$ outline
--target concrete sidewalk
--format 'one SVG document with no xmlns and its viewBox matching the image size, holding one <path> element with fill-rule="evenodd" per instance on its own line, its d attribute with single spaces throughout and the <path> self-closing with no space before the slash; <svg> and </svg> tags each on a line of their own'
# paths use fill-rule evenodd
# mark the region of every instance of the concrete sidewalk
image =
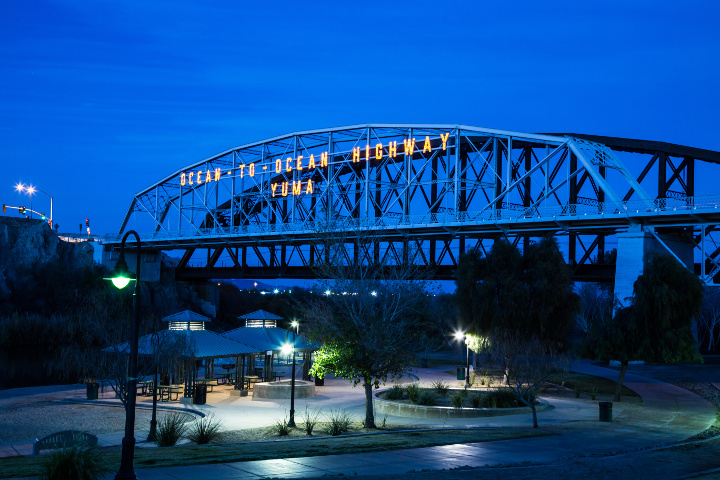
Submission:
<svg viewBox="0 0 720 480">
<path fill-rule="evenodd" d="M 211 478 L 219 480 L 267 478 L 309 478 L 330 475 L 372 475 L 388 477 L 412 471 L 486 466 L 524 462 L 548 463 L 579 456 L 603 455 L 638 450 L 682 441 L 707 429 L 715 422 L 715 409 L 709 402 L 687 391 L 662 382 L 634 375 L 627 375 L 625 383 L 642 397 L 643 406 L 614 404 L 614 423 L 597 423 L 597 408 L 594 403 L 553 401 L 555 408 L 538 414 L 540 424 L 567 422 L 577 422 L 558 435 L 546 437 L 388 451 L 379 453 L 368 453 L 333 455 L 167 468 L 140 469 L 136 472 L 141 480 Z M 529 420 L 526 415 L 482 419 L 458 419 L 463 426 L 517 426 Z M 574 371 L 615 379 L 618 372 L 586 362 L 580 362 L 572 366 Z M 432 372 L 420 372 L 423 379 L 432 376 Z M 408 424 L 419 425 L 421 421 L 405 419 Z M 392 421 L 400 421 L 401 417 L 393 417 Z"/>
</svg>

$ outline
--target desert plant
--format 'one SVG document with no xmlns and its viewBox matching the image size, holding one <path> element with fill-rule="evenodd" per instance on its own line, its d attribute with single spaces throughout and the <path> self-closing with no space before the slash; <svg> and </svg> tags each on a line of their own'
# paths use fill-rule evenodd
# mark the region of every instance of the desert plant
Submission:
<svg viewBox="0 0 720 480">
<path fill-rule="evenodd" d="M 480 408 L 482 400 L 482 395 L 478 394 L 474 394 L 470 396 L 470 401 L 472 408 Z"/>
<path fill-rule="evenodd" d="M 594 386 L 591 388 L 590 395 L 592 400 L 596 400 L 598 389 L 598 388 Z"/>
<path fill-rule="evenodd" d="M 420 393 L 420 389 L 418 384 L 417 383 L 413 383 L 413 384 L 408 385 L 406 389 L 409 399 L 414 403 L 418 403 L 418 401 Z"/>
<path fill-rule="evenodd" d="M 217 440 L 220 436 L 222 427 L 219 419 L 218 419 L 211 414 L 203 418 L 199 418 L 194 421 L 188 429 L 187 438 L 194 443 L 199 444 L 208 444 Z"/>
<path fill-rule="evenodd" d="M 306 434 L 307 435 L 312 435 L 315 427 L 319 420 L 321 409 L 314 410 L 310 410 L 306 404 L 306 407 L 303 424 Z"/>
<path fill-rule="evenodd" d="M 581 394 L 582 394 L 582 390 L 579 386 L 575 386 L 574 388 L 573 386 L 573 390 L 575 394 L 575 398 L 580 398 Z"/>
<path fill-rule="evenodd" d="M 53 450 L 51 454 L 44 458 L 41 467 L 42 475 L 39 477 L 44 480 L 94 480 L 104 478 L 105 474 L 110 472 L 111 468 L 103 461 L 102 457 L 96 450 L 78 446 L 71 447 Z"/>
<path fill-rule="evenodd" d="M 420 392 L 417 403 L 421 405 L 429 406 L 433 406 L 437 405 L 437 395 L 435 390 L 424 389 Z"/>
<path fill-rule="evenodd" d="M 385 397 L 389 400 L 400 400 L 403 398 L 404 394 L 404 389 L 399 385 L 393 385 L 387 392 Z"/>
<path fill-rule="evenodd" d="M 469 381 L 470 386 L 476 385 L 475 384 L 477 380 L 477 375 L 474 371 L 470 374 Z"/>
<path fill-rule="evenodd" d="M 291 433 L 291 428 L 288 424 L 288 420 L 284 418 L 280 418 L 282 419 L 277 419 L 271 427 L 271 430 L 279 436 L 287 436 Z"/>
<path fill-rule="evenodd" d="M 387 414 L 385 414 L 381 423 L 381 427 L 384 428 L 386 427 L 387 418 Z"/>
<path fill-rule="evenodd" d="M 436 391 L 439 395 L 445 395 L 448 393 L 449 389 L 450 388 L 448 384 L 442 380 L 438 380 L 434 382 L 433 381 L 432 386 Z"/>
<path fill-rule="evenodd" d="M 464 402 L 467 395 L 466 390 L 462 390 L 464 391 L 460 391 L 454 392 L 451 396 L 451 401 L 454 407 L 457 408 L 462 408 L 462 406 Z"/>
<path fill-rule="evenodd" d="M 480 385 L 484 386 L 486 384 L 487 380 L 488 379 L 484 376 L 483 375 L 480 379 Z"/>
<path fill-rule="evenodd" d="M 327 429 L 327 433 L 332 436 L 340 435 L 348 431 L 350 427 L 351 421 L 349 413 L 343 409 L 333 409 L 328 416 L 328 420 L 329 424 Z"/>
<path fill-rule="evenodd" d="M 175 446 L 185 433 L 187 428 L 185 424 L 185 414 L 177 412 L 173 412 L 162 417 L 157 423 L 157 430 L 155 443 L 160 447 Z"/>
</svg>

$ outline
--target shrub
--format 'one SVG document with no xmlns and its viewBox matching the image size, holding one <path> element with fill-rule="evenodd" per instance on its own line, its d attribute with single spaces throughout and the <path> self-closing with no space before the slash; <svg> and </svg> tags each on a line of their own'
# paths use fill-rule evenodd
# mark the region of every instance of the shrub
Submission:
<svg viewBox="0 0 720 480">
<path fill-rule="evenodd" d="M 327 433 L 332 436 L 341 435 L 349 430 L 351 421 L 349 413 L 345 410 L 341 409 L 333 409 L 330 413 L 328 417 L 329 424 L 327 429 Z"/>
<path fill-rule="evenodd" d="M 217 440 L 220 436 L 222 427 L 219 419 L 216 418 L 211 414 L 203 418 L 196 419 L 190 427 L 187 436 L 189 440 L 197 444 L 208 444 Z"/>
<path fill-rule="evenodd" d="M 482 400 L 482 395 L 478 394 L 474 394 L 470 396 L 470 401 L 472 408 L 480 408 Z"/>
<path fill-rule="evenodd" d="M 590 395 L 592 400 L 596 400 L 598 389 L 597 387 L 593 386 L 591 389 Z"/>
<path fill-rule="evenodd" d="M 441 380 L 438 380 L 434 382 L 433 381 L 432 386 L 436 391 L 439 395 L 446 395 L 448 392 L 450 387 L 447 383 Z"/>
<path fill-rule="evenodd" d="M 514 391 L 508 388 L 500 388 L 487 393 L 482 397 L 481 406 L 484 408 L 508 408 L 517 407 L 517 399 Z"/>
<path fill-rule="evenodd" d="M 462 406 L 464 402 L 467 395 L 467 390 L 462 390 L 464 391 L 460 391 L 454 392 L 451 396 L 451 401 L 454 407 L 457 408 L 462 408 Z"/>
<path fill-rule="evenodd" d="M 104 478 L 105 474 L 111 472 L 112 469 L 104 462 L 101 456 L 97 451 L 83 447 L 75 446 L 61 449 L 53 450 L 51 454 L 45 457 L 41 465 L 41 480 L 95 480 Z"/>
<path fill-rule="evenodd" d="M 275 423 L 271 426 L 271 430 L 275 432 L 279 436 L 287 436 L 290 434 L 291 428 L 288 424 L 288 420 L 284 418 L 275 421 Z"/>
<path fill-rule="evenodd" d="M 470 386 L 476 385 L 475 384 L 477 380 L 477 375 L 474 371 L 470 374 L 469 381 Z"/>
<path fill-rule="evenodd" d="M 420 392 L 417 403 L 421 405 L 428 406 L 433 406 L 437 405 L 437 395 L 435 390 L 424 389 Z"/>
<path fill-rule="evenodd" d="M 417 383 L 413 383 L 413 384 L 408 385 L 406 389 L 409 399 L 414 403 L 418 403 L 420 393 L 420 389 L 418 384 Z"/>
<path fill-rule="evenodd" d="M 482 376 L 480 380 L 480 385 L 483 385 L 484 386 L 487 381 L 486 377 L 484 376 Z"/>
<path fill-rule="evenodd" d="M 306 435 L 312 435 L 315 427 L 319 420 L 320 413 L 320 409 L 311 411 L 306 404 L 306 407 L 304 419 L 304 423 L 303 423 Z"/>
<path fill-rule="evenodd" d="M 400 400 L 403 398 L 404 394 L 404 390 L 401 386 L 397 385 L 393 385 L 387 392 L 385 397 L 389 400 Z"/>
<path fill-rule="evenodd" d="M 578 386 L 574 386 L 573 389 L 575 393 L 575 398 L 580 398 L 580 397 L 582 393 L 582 389 Z"/>
<path fill-rule="evenodd" d="M 155 443 L 160 447 L 175 446 L 185 433 L 186 429 L 185 420 L 185 414 L 176 412 L 165 415 L 159 419 L 157 425 L 157 430 Z"/>
</svg>

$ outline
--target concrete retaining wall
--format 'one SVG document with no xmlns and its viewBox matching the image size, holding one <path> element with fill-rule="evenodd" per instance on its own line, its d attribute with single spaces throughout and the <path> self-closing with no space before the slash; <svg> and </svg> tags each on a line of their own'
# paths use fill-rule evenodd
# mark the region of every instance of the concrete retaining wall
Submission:
<svg viewBox="0 0 720 480">
<path fill-rule="evenodd" d="M 256 383 L 253 388 L 253 399 L 289 399 L 291 394 L 291 380 L 284 380 L 282 381 Z M 307 398 L 315 396 L 315 387 L 314 383 L 300 380 L 296 380 L 295 385 L 295 398 Z"/>
</svg>

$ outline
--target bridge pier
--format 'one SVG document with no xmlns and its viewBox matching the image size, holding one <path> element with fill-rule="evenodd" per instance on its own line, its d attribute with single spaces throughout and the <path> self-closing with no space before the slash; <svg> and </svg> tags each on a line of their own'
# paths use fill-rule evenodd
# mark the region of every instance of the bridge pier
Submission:
<svg viewBox="0 0 720 480">
<path fill-rule="evenodd" d="M 694 246 L 691 238 L 680 234 L 670 233 L 657 234 L 662 243 L 655 238 L 653 234 L 643 229 L 641 225 L 632 225 L 627 232 L 617 234 L 618 242 L 614 292 L 620 307 L 630 306 L 632 300 L 634 283 L 643 271 L 643 260 L 645 255 L 652 251 L 667 254 L 673 254 L 679 259 L 690 269 L 694 269 Z"/>
</svg>

